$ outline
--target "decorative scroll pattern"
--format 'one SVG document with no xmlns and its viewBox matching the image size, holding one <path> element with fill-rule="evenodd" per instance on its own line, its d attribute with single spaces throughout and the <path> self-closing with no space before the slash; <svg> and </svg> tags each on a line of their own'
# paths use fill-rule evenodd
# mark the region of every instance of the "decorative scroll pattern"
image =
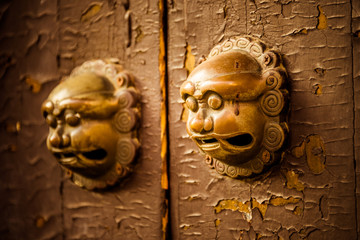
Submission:
<svg viewBox="0 0 360 240">
<path fill-rule="evenodd" d="M 281 60 L 280 56 L 274 51 L 267 48 L 265 44 L 261 40 L 248 36 L 243 37 L 234 37 L 227 40 L 218 45 L 213 48 L 208 56 L 208 59 L 215 56 L 219 55 L 221 53 L 226 52 L 232 50 L 242 50 L 247 52 L 251 54 L 260 64 L 265 70 L 275 68 L 280 66 Z"/>
<path fill-rule="evenodd" d="M 269 90 L 271 91 L 267 91 L 262 97 L 260 101 L 260 102 L 263 112 L 269 116 L 274 116 L 279 115 L 282 110 L 284 106 L 284 99 L 282 93 L 278 90 Z"/>
<path fill-rule="evenodd" d="M 117 113 L 114 119 L 114 123 L 116 128 L 121 132 L 124 133 L 129 132 L 133 129 L 136 124 L 137 121 L 136 116 L 133 111 L 132 111 L 128 109 L 123 109 Z"/>
<path fill-rule="evenodd" d="M 133 160 L 135 156 L 136 152 L 136 145 L 129 139 L 120 139 L 117 144 L 119 150 L 121 151 L 117 151 L 116 157 L 119 163 L 123 165 L 127 165 L 131 163 Z"/>
<path fill-rule="evenodd" d="M 265 128 L 265 133 L 263 143 L 268 150 L 274 152 L 280 149 L 283 144 L 285 137 L 284 132 L 280 125 L 275 123 L 269 123 Z"/>
</svg>

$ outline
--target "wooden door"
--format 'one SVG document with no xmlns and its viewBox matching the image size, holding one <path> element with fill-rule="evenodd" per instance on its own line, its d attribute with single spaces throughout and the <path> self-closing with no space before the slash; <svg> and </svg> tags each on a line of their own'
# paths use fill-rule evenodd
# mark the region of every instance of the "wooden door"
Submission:
<svg viewBox="0 0 360 240">
<path fill-rule="evenodd" d="M 161 151 L 160 104 L 161 100 L 159 62 L 159 27 L 160 13 L 157 1 L 62 1 L 20 1 L 1 1 L 1 53 L 1 127 L 1 208 L 0 239 L 161 239 L 163 234 L 162 227 L 164 191 L 161 186 Z M 117 187 L 105 192 L 92 192 L 75 186 L 66 176 L 46 147 L 47 127 L 40 113 L 40 106 L 54 86 L 75 67 L 87 60 L 113 57 L 119 59 L 124 68 L 134 73 L 137 77 L 136 86 L 142 93 L 141 128 L 139 137 L 142 145 L 133 174 Z"/>
<path fill-rule="evenodd" d="M 359 229 L 360 122 L 360 40 L 360 1 L 250 0 L 229 1 L 159 0 L 58 1 L 42 0 L 5 0 L 0 2 L 0 105 L 1 109 L 0 226 L 0 239 L 165 239 L 234 239 L 358 239 Z M 179 92 L 179 87 L 203 55 L 207 55 L 212 47 L 228 37 L 239 35 L 251 35 L 262 39 L 282 53 L 289 76 L 290 105 L 289 116 L 290 133 L 283 161 L 262 178 L 249 180 L 236 180 L 218 174 L 204 163 L 204 157 L 187 135 L 184 122 L 186 118 Z M 75 67 L 87 60 L 116 57 L 125 68 L 137 76 L 136 85 L 141 93 L 142 116 L 140 133 L 141 149 L 134 172 L 119 185 L 108 191 L 93 192 L 82 189 L 71 183 L 46 148 L 47 127 L 40 113 L 40 106 L 54 86 Z"/>
<path fill-rule="evenodd" d="M 172 239 L 357 239 L 357 200 L 359 192 L 358 176 L 359 146 L 359 5 L 358 1 L 197 1 L 170 1 L 168 8 L 169 37 L 168 50 L 170 111 L 169 120 L 170 142 L 170 173 Z M 212 47 L 224 39 L 238 35 L 251 35 L 260 38 L 281 52 L 289 75 L 290 107 L 288 146 L 282 163 L 273 169 L 269 175 L 259 180 L 241 181 L 217 174 L 215 170 L 208 168 L 204 157 L 193 142 L 187 138 L 185 127 L 186 112 L 180 104 L 179 88 L 202 55 L 207 55 Z"/>
</svg>

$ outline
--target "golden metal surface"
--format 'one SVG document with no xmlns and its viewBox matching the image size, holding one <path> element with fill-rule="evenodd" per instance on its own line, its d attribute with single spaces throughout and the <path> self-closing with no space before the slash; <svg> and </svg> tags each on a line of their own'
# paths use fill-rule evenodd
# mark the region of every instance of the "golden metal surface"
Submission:
<svg viewBox="0 0 360 240">
<path fill-rule="evenodd" d="M 140 145 L 137 136 L 138 121 L 140 114 L 139 94 L 134 85 L 134 78 L 132 74 L 123 70 L 115 59 L 109 60 L 99 60 L 89 61 L 74 69 L 70 75 L 54 88 L 42 106 L 42 113 L 49 126 L 49 134 L 47 140 L 47 146 L 57 160 L 67 171 L 68 175 L 75 184 L 88 189 L 102 189 L 113 185 L 128 174 L 131 170 L 136 153 Z"/>
<path fill-rule="evenodd" d="M 266 46 L 260 39 L 248 37 L 235 37 L 225 41 L 212 49 L 207 59 L 194 69 L 181 87 L 180 92 L 186 106 L 189 110 L 186 127 L 190 137 L 207 156 L 206 161 L 211 167 L 216 169 L 218 173 L 227 175 L 234 178 L 249 177 L 260 173 L 280 159 L 282 148 L 287 131 L 285 104 L 287 95 L 285 84 L 287 74 L 279 54 Z"/>
</svg>

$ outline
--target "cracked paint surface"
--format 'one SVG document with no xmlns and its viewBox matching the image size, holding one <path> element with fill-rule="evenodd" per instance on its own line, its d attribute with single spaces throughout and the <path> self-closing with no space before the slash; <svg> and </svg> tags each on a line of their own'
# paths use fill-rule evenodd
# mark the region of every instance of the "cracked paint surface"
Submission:
<svg viewBox="0 0 360 240">
<path fill-rule="evenodd" d="M 205 3 L 187 0 L 173 1 L 169 8 L 169 80 L 173 86 L 169 89 L 170 126 L 171 196 L 172 234 L 174 239 L 330 239 L 357 239 L 355 199 L 354 189 L 360 192 L 356 186 L 354 167 L 354 127 L 353 90 L 357 91 L 356 97 L 359 97 L 357 80 L 353 89 L 352 63 L 353 61 L 351 31 L 355 37 L 359 29 L 350 30 L 351 15 L 358 22 L 358 12 L 351 13 L 354 1 L 267 1 L 250 0 L 238 1 L 213 1 Z M 206 167 L 203 156 L 188 137 L 182 120 L 186 119 L 186 109 L 182 110 L 179 88 L 187 76 L 187 71 L 184 67 L 185 49 L 189 45 L 196 62 L 215 45 L 224 39 L 233 36 L 248 34 L 260 38 L 276 48 L 282 53 L 289 74 L 290 96 L 289 136 L 288 147 L 281 164 L 273 169 L 262 178 L 242 181 L 220 176 Z M 202 196 L 189 202 L 189 196 Z M 178 228 L 183 225 L 190 225 L 189 229 Z M 358 70 L 353 73 L 358 77 Z M 355 110 L 359 112 L 357 104 Z"/>
<path fill-rule="evenodd" d="M 1 114 L 0 143 L 1 165 L 0 187 L 1 201 L 0 234 L 2 239 L 53 239 L 57 240 L 76 239 L 161 239 L 162 232 L 161 225 L 164 196 L 161 193 L 160 100 L 161 102 L 158 65 L 158 58 L 153 57 L 159 55 L 159 8 L 157 2 L 149 1 L 121 1 L 113 0 L 105 1 L 33 0 L 29 1 L 16 0 L 0 2 L 0 76 L 1 93 L 0 100 Z M 77 187 L 72 184 L 46 148 L 47 127 L 40 112 L 41 104 L 55 85 L 75 67 L 87 60 L 112 57 L 118 58 L 125 69 L 133 72 L 137 79 L 135 84 L 142 94 L 142 127 L 139 138 L 143 146 L 133 173 L 118 186 L 106 192 L 91 192 Z M 135 28 L 141 25 L 141 32 Z"/>
<path fill-rule="evenodd" d="M 360 1 L 310 1 L 274 0 L 211 1 L 169 0 L 168 5 L 168 38 L 169 96 L 170 176 L 171 202 L 170 217 L 173 239 L 355 239 L 360 231 L 355 219 L 359 222 L 360 175 L 360 41 Z M 0 149 L 1 153 L 0 183 L 1 209 L 0 235 L 6 239 L 159 239 L 162 235 L 163 201 L 161 182 L 160 92 L 158 67 L 159 41 L 159 9 L 157 1 L 67 1 L 34 0 L 28 1 L 13 0 L 0 2 L 0 31 L 1 125 Z M 216 44 L 230 36 L 247 34 L 259 37 L 283 53 L 290 80 L 290 132 L 287 152 L 280 166 L 274 168 L 264 178 L 242 181 L 226 178 L 209 171 L 195 145 L 188 139 L 182 119 L 186 119 L 178 92 L 180 86 L 196 63 Z M 142 93 L 143 117 L 141 134 L 142 149 L 135 172 L 122 185 L 106 193 L 86 191 L 73 186 L 45 148 L 46 128 L 37 108 L 61 78 L 86 59 L 110 57 L 118 57 L 121 63 L 138 77 L 137 84 Z"/>
</svg>

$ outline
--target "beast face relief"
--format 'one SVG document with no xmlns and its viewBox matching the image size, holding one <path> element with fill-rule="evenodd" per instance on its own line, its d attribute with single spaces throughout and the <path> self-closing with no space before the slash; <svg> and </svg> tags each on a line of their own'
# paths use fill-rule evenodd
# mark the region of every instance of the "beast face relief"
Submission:
<svg viewBox="0 0 360 240">
<path fill-rule="evenodd" d="M 191 138 L 206 156 L 206 162 L 219 173 L 235 178 L 252 177 L 262 172 L 281 158 L 281 151 L 288 129 L 285 117 L 285 105 L 288 91 L 284 88 L 287 75 L 280 56 L 274 51 L 268 48 L 261 40 L 250 37 L 234 37 L 214 47 L 207 58 L 193 70 L 187 79 L 182 85 L 180 91 L 182 97 L 189 112 L 186 125 L 187 131 Z"/>
<path fill-rule="evenodd" d="M 132 170 L 132 164 L 140 144 L 137 137 L 138 120 L 140 116 L 139 94 L 135 88 L 133 75 L 126 71 L 114 60 L 97 60 L 86 62 L 79 67 L 74 69 L 71 74 L 58 85 L 52 91 L 42 106 L 42 113 L 49 126 L 49 134 L 47 140 L 47 146 L 57 160 L 67 172 L 71 179 L 76 185 L 90 189 L 102 189 L 115 184 Z"/>
</svg>

